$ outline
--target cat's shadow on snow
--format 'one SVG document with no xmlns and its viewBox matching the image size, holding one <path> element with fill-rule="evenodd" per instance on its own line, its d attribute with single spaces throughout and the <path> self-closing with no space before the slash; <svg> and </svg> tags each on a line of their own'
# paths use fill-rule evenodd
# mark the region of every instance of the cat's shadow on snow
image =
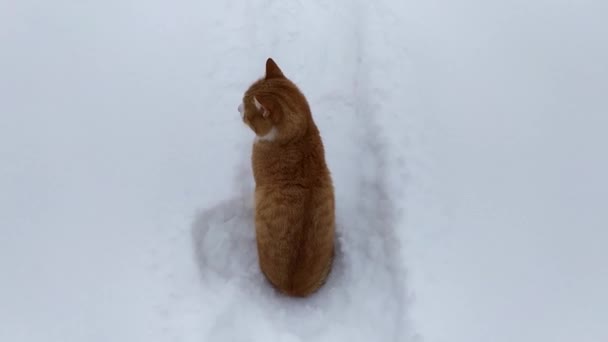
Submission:
<svg viewBox="0 0 608 342">
<path fill-rule="evenodd" d="M 301 300 L 286 297 L 274 289 L 261 273 L 258 262 L 255 234 L 252 198 L 241 197 L 221 202 L 213 207 L 199 211 L 192 225 L 192 235 L 194 247 L 195 259 L 203 282 L 208 286 L 224 286 L 229 283 L 240 291 L 246 292 L 266 298 L 272 298 L 280 300 Z M 318 291 L 308 298 L 324 297 L 340 286 L 343 272 L 343 260 L 338 236 L 336 243 L 336 254 L 332 270 L 326 284 Z"/>
</svg>

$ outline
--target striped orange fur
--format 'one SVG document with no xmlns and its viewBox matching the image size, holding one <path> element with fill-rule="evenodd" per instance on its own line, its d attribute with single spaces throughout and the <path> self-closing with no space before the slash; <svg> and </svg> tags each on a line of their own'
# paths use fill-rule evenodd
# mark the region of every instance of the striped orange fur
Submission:
<svg viewBox="0 0 608 342">
<path fill-rule="evenodd" d="M 243 116 L 243 121 L 257 134 L 252 153 L 252 164 L 255 183 L 255 222 L 259 264 L 264 275 L 276 288 L 288 295 L 301 297 L 309 295 L 322 286 L 331 270 L 334 252 L 335 218 L 334 190 L 330 173 L 325 161 L 324 150 L 319 131 L 314 121 L 306 98 L 294 83 L 286 78 L 274 61 L 269 58 L 266 64 L 266 75 L 251 85 L 244 95 L 242 104 L 239 108 Z"/>
</svg>

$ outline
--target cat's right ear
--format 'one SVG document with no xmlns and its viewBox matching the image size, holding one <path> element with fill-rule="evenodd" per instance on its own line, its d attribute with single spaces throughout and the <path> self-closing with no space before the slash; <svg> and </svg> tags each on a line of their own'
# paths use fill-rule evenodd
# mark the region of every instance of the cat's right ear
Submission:
<svg viewBox="0 0 608 342">
<path fill-rule="evenodd" d="M 254 96 L 254 103 L 257 109 L 262 112 L 262 116 L 265 118 L 274 117 L 276 113 L 275 112 L 276 108 L 275 110 L 274 102 L 271 97 L 272 96 L 262 95 L 258 95 Z"/>
<path fill-rule="evenodd" d="M 285 77 L 281 70 L 272 58 L 268 58 L 266 62 L 266 79 L 277 78 L 285 78 Z"/>
</svg>

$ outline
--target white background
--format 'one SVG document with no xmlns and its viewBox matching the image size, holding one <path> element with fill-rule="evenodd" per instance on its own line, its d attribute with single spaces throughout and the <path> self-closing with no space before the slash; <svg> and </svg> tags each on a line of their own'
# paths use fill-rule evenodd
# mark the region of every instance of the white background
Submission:
<svg viewBox="0 0 608 342">
<path fill-rule="evenodd" d="M 608 211 L 605 203 L 608 195 L 608 3 L 604 1 L 345 1 L 326 2 L 236 1 L 65 1 L 0 0 L 0 341 L 357 341 L 564 341 L 597 342 L 608 340 Z M 252 181 L 248 162 L 252 133 L 241 123 L 237 107 L 248 84 L 263 75 L 265 59 L 271 55 L 306 94 L 323 137 L 336 188 L 341 252 L 328 285 L 316 297 L 301 301 L 286 300 L 270 290 L 256 270 L 249 200 Z"/>
</svg>

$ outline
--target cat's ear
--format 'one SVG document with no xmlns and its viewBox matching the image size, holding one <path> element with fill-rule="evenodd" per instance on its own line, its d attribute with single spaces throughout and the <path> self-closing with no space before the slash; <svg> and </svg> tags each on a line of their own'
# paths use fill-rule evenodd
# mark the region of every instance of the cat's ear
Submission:
<svg viewBox="0 0 608 342">
<path fill-rule="evenodd" d="M 267 118 L 274 115 L 275 113 L 275 108 L 274 104 L 275 104 L 271 96 L 265 95 L 258 95 L 254 96 L 254 104 L 259 111 L 261 111 L 264 118 Z"/>
<path fill-rule="evenodd" d="M 282 72 L 278 66 L 274 61 L 272 58 L 268 58 L 266 62 L 266 79 L 277 78 L 285 78 L 284 74 Z"/>
</svg>

